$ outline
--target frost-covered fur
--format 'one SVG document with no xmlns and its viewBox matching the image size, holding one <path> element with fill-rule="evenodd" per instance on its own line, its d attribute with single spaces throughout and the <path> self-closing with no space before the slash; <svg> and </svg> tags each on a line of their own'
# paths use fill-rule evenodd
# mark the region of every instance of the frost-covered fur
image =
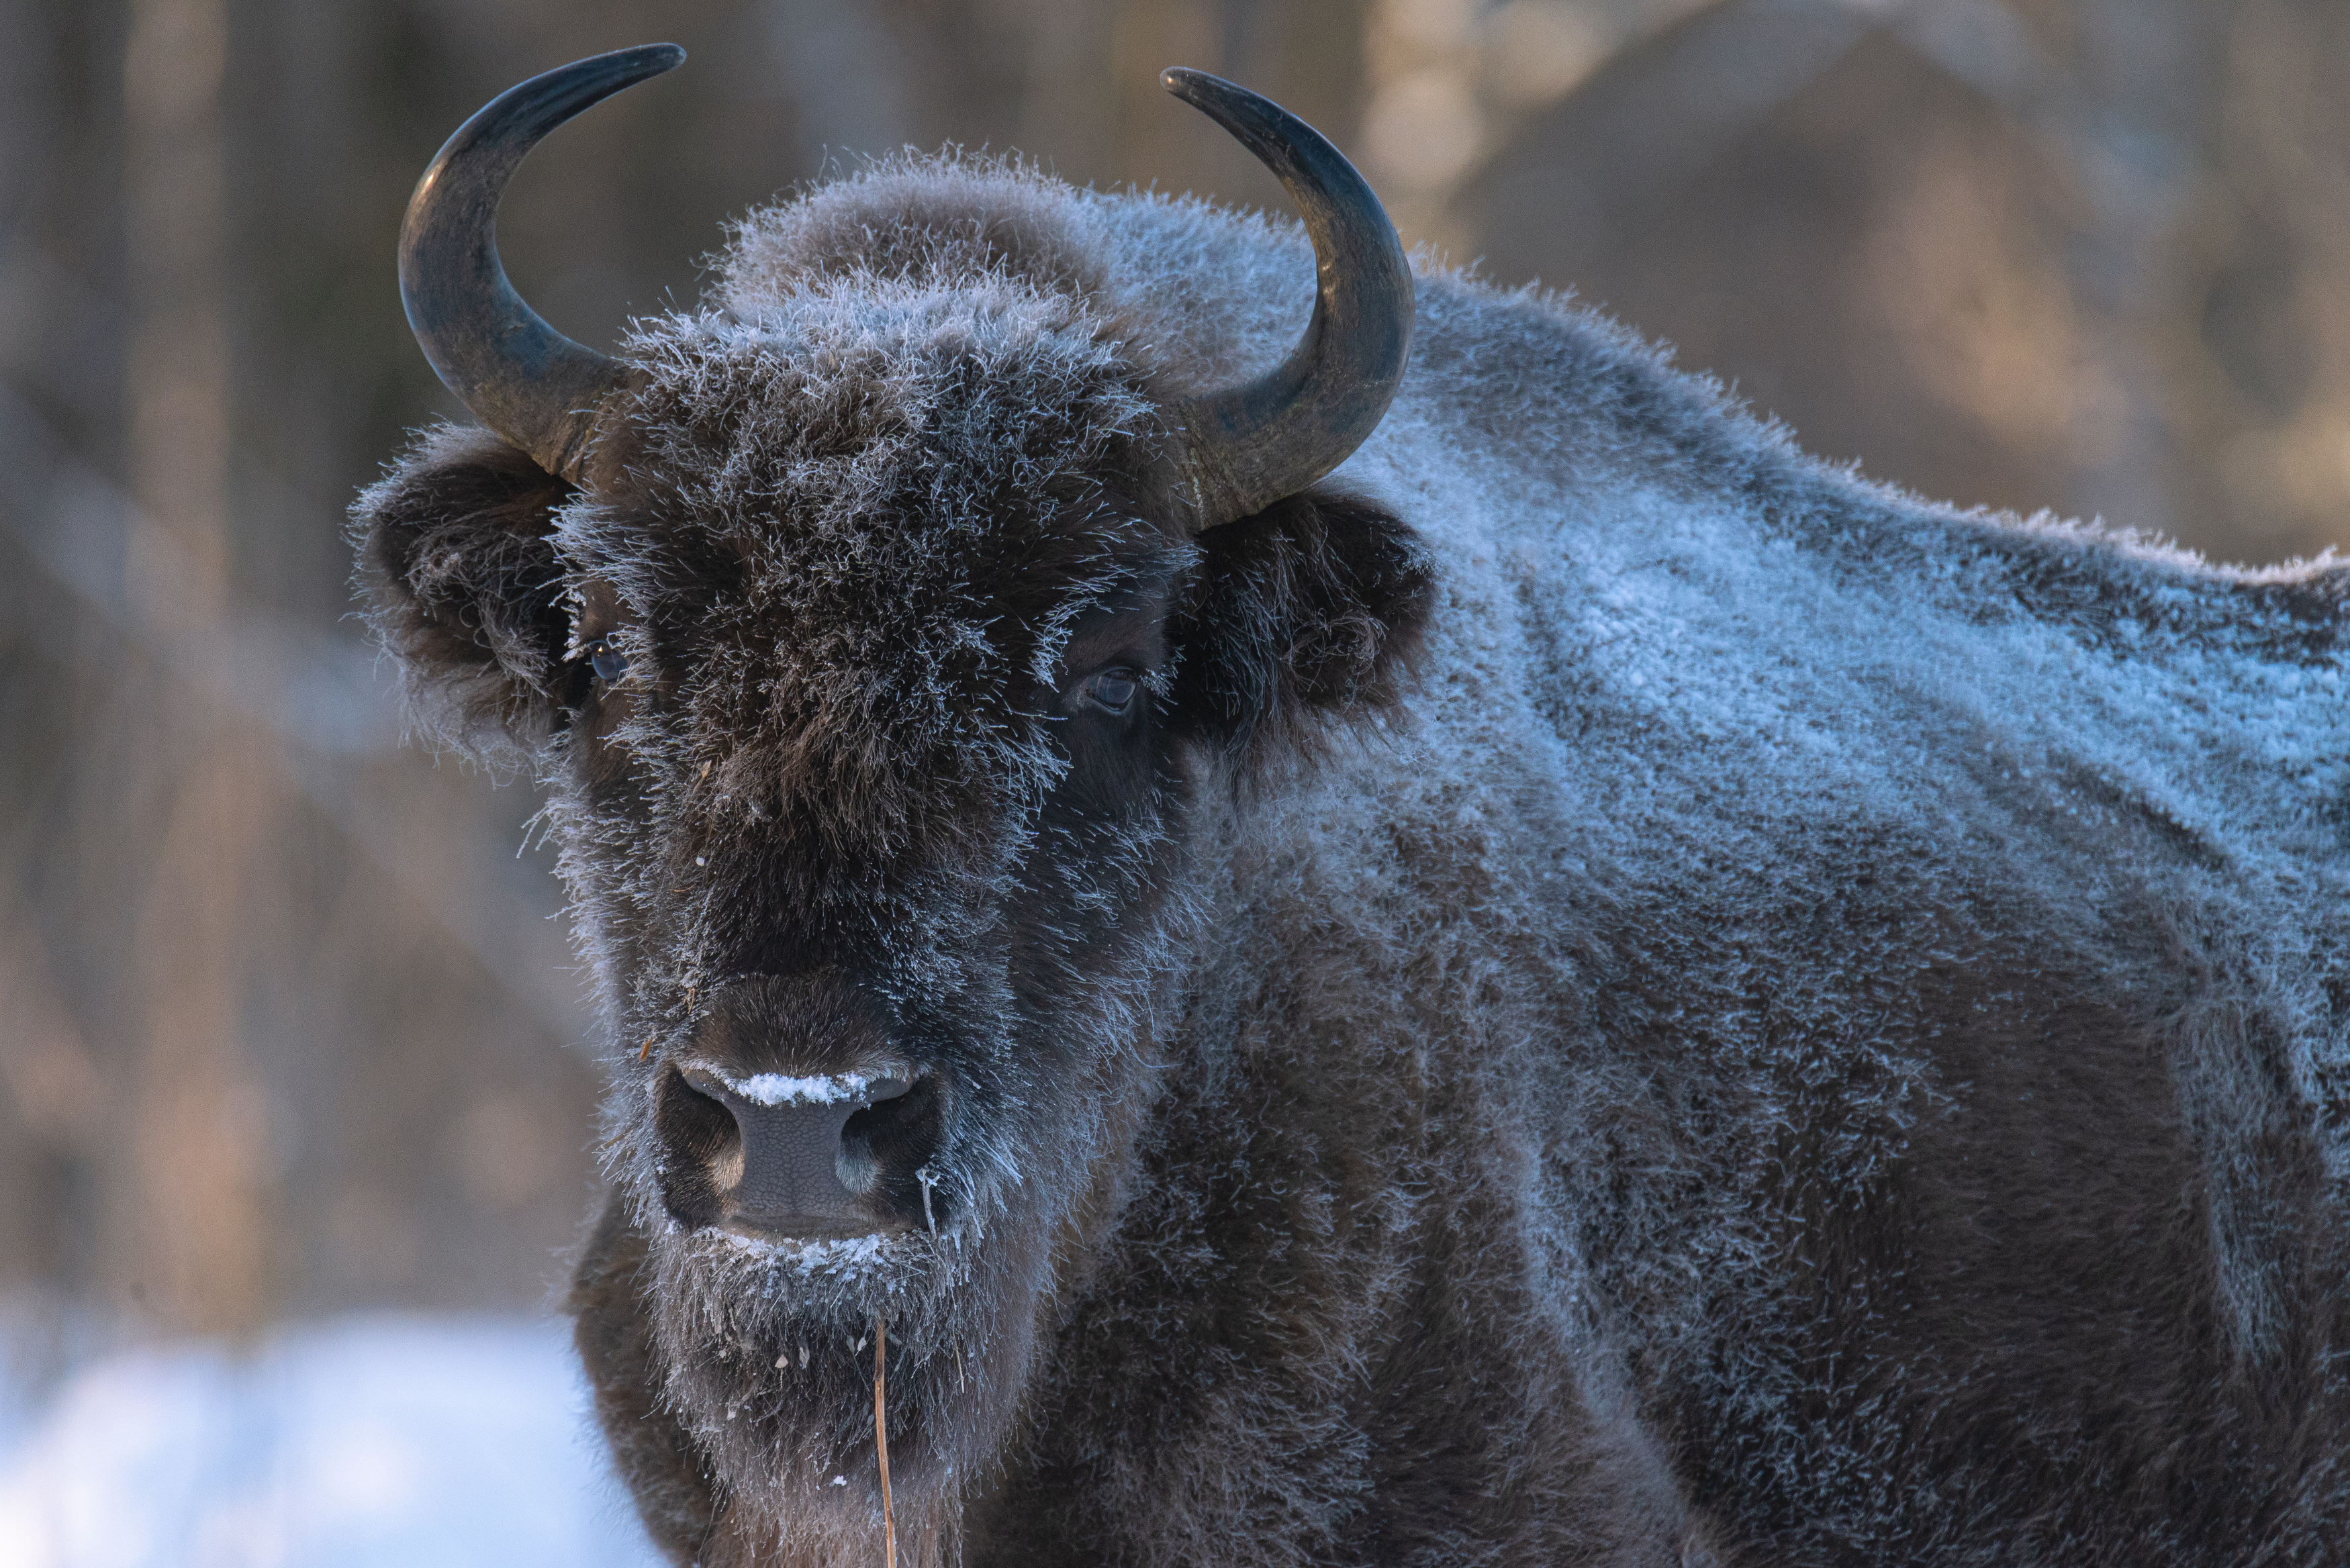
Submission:
<svg viewBox="0 0 2350 1568">
<path fill-rule="evenodd" d="M 607 1430 L 654 1536 L 681 1563 L 879 1561 L 869 1327 L 885 1314 L 899 1550 L 910 1563 L 2319 1564 L 2350 1542 L 2350 1324 L 2345 1324 L 2350 784 L 2341 568 L 2238 572 L 2085 526 L 1950 512 L 1821 466 L 1621 332 L 1560 302 L 1424 273 L 1413 367 L 1379 432 L 1319 492 L 1189 543 L 1130 499 L 1154 405 L 1283 352 L 1311 301 L 1313 258 L 1295 230 L 1184 202 L 1080 192 L 996 165 L 890 164 L 746 221 L 706 309 L 644 323 L 584 486 L 558 486 L 478 431 L 430 434 L 357 512 L 373 614 L 457 742 L 503 733 L 536 756 L 612 1029 L 613 1198 L 578 1271 L 579 1332 Z M 794 1250 L 696 1230 L 652 1113 L 668 1061 L 723 1036 L 741 1072 L 842 1073 L 885 1046 L 920 1058 L 946 1086 L 931 1228 Z M 1149 713 L 1112 743 L 1066 717 L 1071 680 L 1111 642 L 1150 671 Z M 578 659 L 602 635 L 631 665 L 607 691 Z"/>
</svg>

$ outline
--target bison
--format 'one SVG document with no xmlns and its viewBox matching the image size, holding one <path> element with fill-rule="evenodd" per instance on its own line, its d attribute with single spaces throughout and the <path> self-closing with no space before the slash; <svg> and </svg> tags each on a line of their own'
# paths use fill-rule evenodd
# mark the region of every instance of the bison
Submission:
<svg viewBox="0 0 2350 1568">
<path fill-rule="evenodd" d="M 2320 1564 L 2350 1552 L 2350 719 L 2343 566 L 2224 569 L 2124 532 L 1941 507 L 1821 462 L 1600 316 L 1407 258 L 1371 191 L 1326 141 L 1266 99 L 1194 71 L 1165 77 L 1283 179 L 1304 228 L 1173 197 L 1073 190 L 1014 162 L 951 155 L 887 160 L 741 220 L 703 305 L 638 320 L 615 358 L 560 337 L 508 286 L 492 236 L 502 186 L 548 129 L 683 57 L 664 45 L 587 60 L 513 88 L 458 131 L 419 185 L 400 244 L 404 302 L 428 358 L 481 423 L 429 430 L 355 507 L 364 597 L 432 736 L 535 769 L 608 1031 L 608 1192 L 570 1297 L 601 1424 L 651 1536 L 678 1563 L 1837 1564 Z"/>
</svg>

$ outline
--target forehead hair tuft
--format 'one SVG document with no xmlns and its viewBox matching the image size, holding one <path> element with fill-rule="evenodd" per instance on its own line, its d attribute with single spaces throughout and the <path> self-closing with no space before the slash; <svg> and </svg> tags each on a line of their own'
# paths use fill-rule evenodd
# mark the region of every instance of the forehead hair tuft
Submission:
<svg viewBox="0 0 2350 1568">
<path fill-rule="evenodd" d="M 662 669 L 689 672 L 662 747 L 714 765 L 730 798 L 813 831 L 828 864 L 903 854 L 916 835 L 949 835 L 1000 818 L 1006 794 L 1035 797 L 1060 766 L 1033 722 L 1033 672 L 1052 665 L 1070 607 L 1176 547 L 1119 503 L 1116 480 L 1150 410 L 1135 368 L 1083 299 L 973 252 L 893 275 L 867 267 L 798 275 L 790 292 L 641 320 L 626 351 L 638 370 L 614 480 L 570 508 L 563 524 L 564 553 L 577 576 L 608 580 L 635 613 Z"/>
<path fill-rule="evenodd" d="M 720 259 L 715 299 L 730 309 L 748 311 L 829 278 L 850 274 L 890 281 L 953 284 L 995 274 L 1019 275 L 1039 288 L 1097 301 L 1109 292 L 1111 245 L 1093 218 L 1092 207 L 1067 186 L 1014 161 L 978 157 L 901 155 L 877 161 L 853 176 L 813 189 L 795 200 L 755 211 L 731 226 L 731 243 Z"/>
</svg>

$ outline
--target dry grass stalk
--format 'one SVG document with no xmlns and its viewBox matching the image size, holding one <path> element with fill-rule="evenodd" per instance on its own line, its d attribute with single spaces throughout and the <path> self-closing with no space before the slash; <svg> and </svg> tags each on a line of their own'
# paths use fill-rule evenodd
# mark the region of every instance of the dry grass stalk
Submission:
<svg viewBox="0 0 2350 1568">
<path fill-rule="evenodd" d="M 875 1334 L 875 1373 L 874 1392 L 877 1449 L 884 1518 L 885 1568 L 896 1568 L 897 1562 L 886 1428 L 885 1361 L 886 1352 L 886 1322 L 877 1314 Z"/>
</svg>

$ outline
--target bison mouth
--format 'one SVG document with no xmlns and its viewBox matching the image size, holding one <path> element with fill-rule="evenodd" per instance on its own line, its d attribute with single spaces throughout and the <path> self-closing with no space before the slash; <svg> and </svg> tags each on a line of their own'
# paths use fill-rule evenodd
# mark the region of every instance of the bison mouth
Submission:
<svg viewBox="0 0 2350 1568">
<path fill-rule="evenodd" d="M 785 1243 L 879 1239 L 919 1226 L 934 1232 L 951 1218 L 930 1168 L 942 1143 L 949 1096 L 941 1076 L 895 1066 L 803 1077 L 774 1073 L 738 1076 L 691 1064 L 669 1066 L 657 1079 L 652 1118 L 666 1157 L 659 1172 L 661 1199 L 672 1220 L 690 1232 L 712 1228 L 741 1241 Z"/>
</svg>

